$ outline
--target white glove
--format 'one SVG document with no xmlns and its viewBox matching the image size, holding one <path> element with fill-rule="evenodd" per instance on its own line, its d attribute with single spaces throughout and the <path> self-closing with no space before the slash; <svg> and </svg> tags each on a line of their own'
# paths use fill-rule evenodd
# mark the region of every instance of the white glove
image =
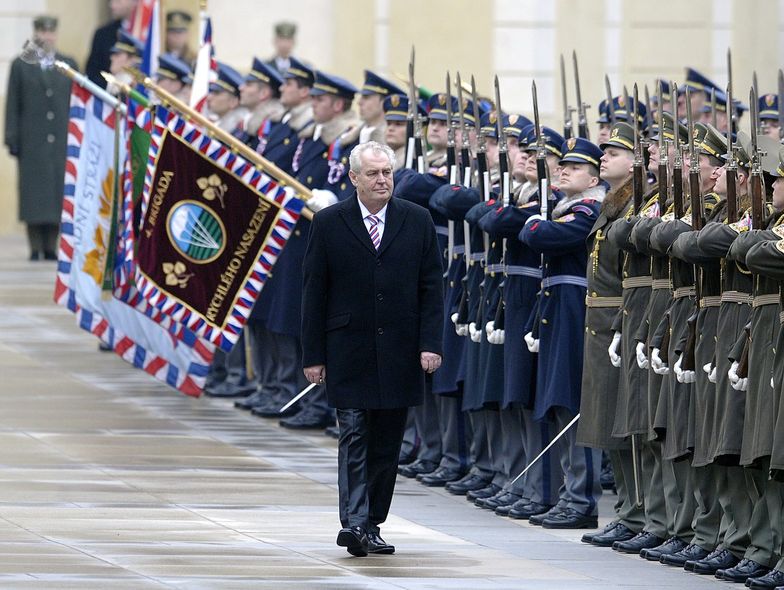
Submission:
<svg viewBox="0 0 784 590">
<path fill-rule="evenodd" d="M 772 376 L 770 382 L 771 388 L 775 389 L 774 380 L 774 379 Z"/>
<path fill-rule="evenodd" d="M 532 353 L 539 353 L 539 340 L 533 338 L 532 332 L 528 332 L 524 337 L 528 350 Z"/>
<path fill-rule="evenodd" d="M 314 212 L 317 212 L 338 202 L 337 196 L 331 190 L 315 189 L 311 189 L 312 196 L 306 203 L 307 207 Z"/>
<path fill-rule="evenodd" d="M 468 327 L 470 337 L 473 342 L 478 343 L 481 341 L 481 331 L 476 328 L 476 322 L 471 322 Z"/>
<path fill-rule="evenodd" d="M 525 225 L 529 225 L 528 224 L 538 220 L 544 220 L 543 216 L 539 214 L 534 214 L 526 220 Z"/>
<path fill-rule="evenodd" d="M 494 322 L 495 321 L 491 320 L 487 322 L 485 327 L 485 331 L 489 339 L 490 334 L 494 331 Z"/>
<path fill-rule="evenodd" d="M 679 358 L 674 367 L 674 372 L 676 376 L 677 382 L 686 384 L 696 382 L 696 375 L 694 371 L 688 370 L 682 370 L 683 354 L 680 354 Z"/>
<path fill-rule="evenodd" d="M 621 333 L 615 332 L 611 343 L 608 349 L 608 353 L 611 363 L 613 367 L 621 367 L 621 357 L 617 352 L 620 346 L 621 342 Z"/>
<path fill-rule="evenodd" d="M 716 382 L 715 379 L 716 370 L 712 363 L 708 363 L 703 366 L 703 370 L 708 376 L 709 382 L 714 383 Z"/>
<path fill-rule="evenodd" d="M 739 365 L 738 361 L 734 361 L 731 366 L 728 372 L 728 377 L 730 381 L 732 388 L 737 391 L 744 392 L 747 390 L 748 382 L 748 378 L 740 378 L 737 374 L 737 370 Z"/>
<path fill-rule="evenodd" d="M 717 367 L 713 366 L 711 371 L 708 377 L 708 379 L 710 382 L 715 384 L 717 381 Z"/>
<path fill-rule="evenodd" d="M 667 375 L 669 372 L 669 368 L 660 357 L 660 351 L 658 348 L 654 348 L 651 353 L 650 365 L 656 374 L 661 375 Z"/>
<path fill-rule="evenodd" d="M 456 334 L 459 336 L 466 336 L 468 333 L 468 326 L 465 324 L 458 324 L 457 319 L 458 321 L 459 314 L 456 312 L 450 316 L 451 320 L 455 326 Z"/>
<path fill-rule="evenodd" d="M 494 329 L 488 336 L 488 342 L 498 345 L 503 345 L 505 340 L 505 332 L 503 329 L 499 330 L 500 329 Z"/>
<path fill-rule="evenodd" d="M 638 367 L 641 369 L 648 369 L 649 365 L 649 361 L 646 353 L 646 349 L 645 342 L 638 342 L 636 346 L 636 354 Z"/>
</svg>

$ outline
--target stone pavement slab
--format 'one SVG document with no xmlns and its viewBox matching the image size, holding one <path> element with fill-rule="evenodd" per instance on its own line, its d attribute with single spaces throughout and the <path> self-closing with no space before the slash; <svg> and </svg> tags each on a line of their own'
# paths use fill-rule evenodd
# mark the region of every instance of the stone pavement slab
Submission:
<svg viewBox="0 0 784 590">
<path fill-rule="evenodd" d="M 335 441 L 318 433 L 293 433 L 234 409 L 230 400 L 191 399 L 165 387 L 112 354 L 97 352 L 97 340 L 77 327 L 73 315 L 51 303 L 55 264 L 27 262 L 22 238 L 0 238 L 0 566 L 0 588 L 146 589 L 151 588 L 213 589 L 471 589 L 558 589 L 705 588 L 722 587 L 721 583 L 578 542 L 583 531 L 549 531 L 493 515 L 451 495 L 401 478 L 383 536 L 398 547 L 397 555 L 355 559 L 334 544 L 338 528 Z M 603 517 L 609 514 L 613 498 L 605 495 L 600 504 Z"/>
</svg>

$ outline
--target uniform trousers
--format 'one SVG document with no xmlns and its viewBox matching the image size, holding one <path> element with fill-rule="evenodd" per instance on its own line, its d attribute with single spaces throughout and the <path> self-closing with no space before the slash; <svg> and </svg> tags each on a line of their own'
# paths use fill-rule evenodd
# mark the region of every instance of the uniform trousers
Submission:
<svg viewBox="0 0 784 590">
<path fill-rule="evenodd" d="M 634 477 L 633 459 L 631 449 L 613 449 L 608 452 L 614 475 L 617 494 L 617 500 L 614 507 L 617 520 L 629 529 L 636 533 L 642 531 L 645 524 L 645 518 L 643 498 L 644 490 L 639 490 L 641 502 L 638 506 Z M 642 486 L 642 473 L 639 465 L 637 466 L 640 471 L 640 486 Z"/>
<path fill-rule="evenodd" d="M 576 443 L 576 435 L 577 429 L 573 426 L 559 440 L 557 444 L 564 481 L 564 492 L 559 503 L 563 507 L 569 508 L 581 514 L 590 515 L 596 515 L 598 503 L 602 490 L 600 482 L 601 462 L 601 450 L 581 446 Z M 575 416 L 570 411 L 562 407 L 557 407 L 552 410 L 555 417 L 555 429 L 557 435 Z"/>
<path fill-rule="evenodd" d="M 641 442 L 641 463 L 644 492 L 645 531 L 655 535 L 660 538 L 667 538 L 669 532 L 668 527 L 667 506 L 665 500 L 664 487 L 662 477 L 662 465 L 661 442 L 653 440 L 646 440 Z"/>
<path fill-rule="evenodd" d="M 470 423 L 462 409 L 462 396 L 435 395 L 439 416 L 439 422 L 441 438 L 441 454 L 440 467 L 459 471 L 464 473 L 468 471 L 469 467 Z"/>
<path fill-rule="evenodd" d="M 493 410 L 482 409 L 468 412 L 468 416 L 472 435 L 469 450 L 469 454 L 471 465 L 470 471 L 474 474 L 488 481 L 492 480 L 494 476 L 487 433 L 488 416 Z"/>
<path fill-rule="evenodd" d="M 781 484 L 769 479 L 770 456 L 759 460 L 754 467 L 744 467 L 746 486 L 753 503 L 753 507 L 749 525 L 749 546 L 743 556 L 770 568 L 781 556 L 779 552 L 782 545 L 782 527 Z"/>
<path fill-rule="evenodd" d="M 58 224 L 36 224 L 28 223 L 26 227 L 29 246 L 32 253 L 42 253 L 53 254 L 57 252 L 57 240 L 59 229 Z"/>
<path fill-rule="evenodd" d="M 688 460 L 675 461 L 667 459 L 662 459 L 662 477 L 668 524 L 668 536 L 676 536 L 686 542 L 691 542 L 694 535 L 692 527 L 696 506 L 694 491 L 693 471 Z"/>
<path fill-rule="evenodd" d="M 337 409 L 337 417 L 340 434 L 338 444 L 338 476 L 340 521 L 343 527 L 358 526 L 368 531 L 378 533 L 380 524 L 386 520 L 392 500 L 397 473 L 398 459 L 407 417 L 407 408 L 389 409 Z"/>
<path fill-rule="evenodd" d="M 758 499 L 753 500 L 746 485 L 744 468 L 739 466 L 729 466 L 715 465 L 715 472 L 717 476 L 717 487 L 724 516 L 728 521 L 728 528 L 722 540 L 722 548 L 729 550 L 739 559 L 743 557 L 750 543 L 749 534 L 749 524 L 751 519 L 753 506 Z"/>
<path fill-rule="evenodd" d="M 709 464 L 701 467 L 692 467 L 694 482 L 694 488 L 696 508 L 692 525 L 694 532 L 693 543 L 709 551 L 713 551 L 724 537 L 730 519 L 725 517 L 719 499 L 718 476 L 715 465 Z"/>
<path fill-rule="evenodd" d="M 417 460 L 439 464 L 442 456 L 441 441 L 441 432 L 439 424 L 439 408 L 437 404 L 436 397 L 432 392 L 432 379 L 428 378 L 426 382 L 426 389 L 423 404 L 412 408 L 417 432 L 420 439 L 420 445 Z"/>
</svg>

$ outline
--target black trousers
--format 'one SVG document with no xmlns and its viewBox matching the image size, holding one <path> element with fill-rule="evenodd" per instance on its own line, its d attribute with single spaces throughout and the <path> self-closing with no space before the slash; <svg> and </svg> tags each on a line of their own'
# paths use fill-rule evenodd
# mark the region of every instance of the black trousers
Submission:
<svg viewBox="0 0 784 590">
<path fill-rule="evenodd" d="M 340 435 L 338 446 L 338 476 L 340 521 L 343 527 L 358 526 L 370 532 L 379 532 L 379 525 L 386 520 L 392 500 L 397 473 L 398 459 L 406 423 L 407 408 L 371 410 L 353 409 L 338 409 L 337 413 Z"/>
</svg>

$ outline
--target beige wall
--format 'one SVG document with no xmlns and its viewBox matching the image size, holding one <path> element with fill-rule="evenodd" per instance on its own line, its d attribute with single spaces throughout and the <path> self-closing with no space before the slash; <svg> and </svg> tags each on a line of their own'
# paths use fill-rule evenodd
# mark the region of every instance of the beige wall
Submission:
<svg viewBox="0 0 784 590">
<path fill-rule="evenodd" d="M 562 52 L 567 58 L 569 97 L 575 102 L 570 59 L 572 49 L 578 51 L 584 100 L 591 105 L 589 121 L 596 119 L 596 107 L 604 94 L 603 74 L 607 73 L 617 93 L 625 82 L 630 89 L 635 81 L 652 85 L 654 77 L 663 76 L 681 81 L 686 64 L 697 68 L 722 86 L 726 83 L 726 47 L 732 45 L 736 96 L 747 102 L 752 70 L 757 70 L 761 92 L 775 91 L 776 71 L 784 61 L 784 0 L 657 0 L 653 3 L 633 0 L 342 0 L 208 0 L 217 57 L 244 71 L 249 68 L 253 55 L 266 59 L 272 52 L 272 25 L 281 19 L 299 23 L 297 55 L 319 67 L 361 84 L 364 67 L 393 77 L 406 75 L 411 44 L 417 45 L 417 81 L 434 91 L 443 91 L 445 71 L 459 71 L 467 79 L 474 73 L 481 93 L 490 94 L 493 74 L 499 74 L 504 109 L 531 114 L 530 83 L 536 79 L 543 118 L 549 124 L 561 127 L 558 57 Z M 0 0 L 0 80 L 7 79 L 7 67 L 31 29 L 32 16 L 49 11 L 61 18 L 61 49 L 84 63 L 93 29 L 106 18 L 105 0 Z M 2 149 L 0 155 L 0 234 L 20 230 L 16 217 L 15 164 Z M 180 7 L 196 14 L 200 0 L 163 0 L 164 10 Z M 0 81 L 0 107 L 6 86 Z"/>
</svg>

